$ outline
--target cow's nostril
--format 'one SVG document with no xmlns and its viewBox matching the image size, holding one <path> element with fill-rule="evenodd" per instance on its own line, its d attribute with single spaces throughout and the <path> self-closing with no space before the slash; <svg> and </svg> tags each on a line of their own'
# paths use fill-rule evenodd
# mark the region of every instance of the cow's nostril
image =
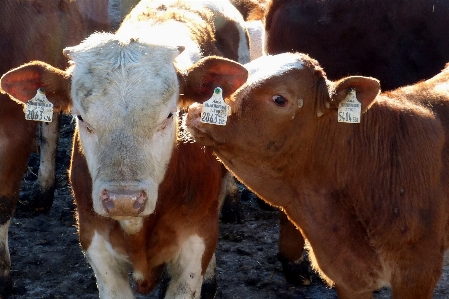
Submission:
<svg viewBox="0 0 449 299">
<path fill-rule="evenodd" d="M 143 191 L 141 191 L 139 197 L 137 198 L 137 202 L 141 204 L 144 204 L 147 199 L 146 193 Z"/>
<path fill-rule="evenodd" d="M 139 210 L 141 207 L 141 202 L 140 204 L 137 200 L 135 203 L 134 201 L 133 207 L 134 209 Z"/>
<path fill-rule="evenodd" d="M 107 190 L 103 190 L 102 193 L 101 197 L 102 197 L 103 204 L 106 210 L 108 211 L 112 209 L 114 209 L 114 204 L 113 200 L 111 200 L 109 193 Z"/>
</svg>

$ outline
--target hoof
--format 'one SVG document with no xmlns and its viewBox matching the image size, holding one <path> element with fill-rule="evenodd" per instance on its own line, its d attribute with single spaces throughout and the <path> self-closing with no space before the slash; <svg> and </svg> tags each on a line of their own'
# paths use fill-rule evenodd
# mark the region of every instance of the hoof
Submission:
<svg viewBox="0 0 449 299">
<path fill-rule="evenodd" d="M 202 285 L 201 292 L 201 299 L 214 299 L 216 295 L 217 291 L 217 284 L 215 276 L 214 278 L 204 281 Z"/>
<path fill-rule="evenodd" d="M 243 223 L 244 221 L 244 217 L 243 208 L 240 201 L 239 195 L 238 193 L 234 196 L 227 196 L 224 201 L 221 211 L 221 221 L 225 223 Z"/>
<path fill-rule="evenodd" d="M 19 199 L 16 210 L 16 217 L 32 217 L 36 216 L 40 214 L 44 214 L 49 212 L 52 206 L 54 198 L 54 188 L 43 191 L 36 185 L 36 187 L 29 191 L 24 191 L 20 192 Z"/>
<path fill-rule="evenodd" d="M 309 263 L 306 258 L 302 258 L 301 261 L 291 262 L 281 254 L 279 252 L 277 256 L 282 265 L 284 276 L 287 282 L 294 285 L 301 286 L 307 286 L 311 284 L 312 280 L 311 275 L 309 271 Z"/>
<path fill-rule="evenodd" d="M 162 272 L 161 279 L 159 285 L 159 289 L 158 298 L 160 299 L 164 299 L 167 292 L 168 286 L 170 282 L 170 278 L 165 269 L 164 268 L 163 274 Z"/>
<path fill-rule="evenodd" d="M 46 190 L 42 190 L 38 189 L 39 191 L 35 195 L 34 199 L 31 204 L 32 207 L 36 212 L 41 213 L 45 213 L 49 212 L 52 206 L 54 198 L 54 187 Z"/>
<path fill-rule="evenodd" d="M 11 295 L 13 288 L 13 283 L 11 278 L 9 275 L 5 277 L 0 277 L 0 298 L 8 298 L 10 294 Z"/>
</svg>

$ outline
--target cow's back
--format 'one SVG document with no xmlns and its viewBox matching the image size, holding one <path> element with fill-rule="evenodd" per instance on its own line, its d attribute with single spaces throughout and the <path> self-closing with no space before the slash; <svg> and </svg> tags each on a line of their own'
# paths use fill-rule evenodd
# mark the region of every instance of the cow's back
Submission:
<svg viewBox="0 0 449 299">
<path fill-rule="evenodd" d="M 388 90 L 429 78 L 438 73 L 449 59 L 449 39 L 445 38 L 447 28 L 449 28 L 449 2 L 444 1 L 422 0 L 401 1 L 377 0 L 360 1 L 356 3 L 344 0 L 330 1 L 304 0 L 281 0 L 271 2 L 266 16 L 265 25 L 267 34 L 266 43 L 267 53 L 272 54 L 295 51 L 306 53 L 318 60 L 330 79 L 334 80 L 349 75 L 358 75 L 371 76 L 379 79 L 383 90 Z"/>
</svg>

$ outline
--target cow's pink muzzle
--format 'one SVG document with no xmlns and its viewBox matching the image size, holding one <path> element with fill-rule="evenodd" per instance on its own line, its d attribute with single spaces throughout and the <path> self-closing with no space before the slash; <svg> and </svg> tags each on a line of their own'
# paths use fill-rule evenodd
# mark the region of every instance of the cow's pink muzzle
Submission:
<svg viewBox="0 0 449 299">
<path fill-rule="evenodd" d="M 110 217 L 137 217 L 144 210 L 147 199 L 147 194 L 143 191 L 122 191 L 108 190 L 104 189 L 101 195 L 101 199 L 104 208 Z"/>
</svg>

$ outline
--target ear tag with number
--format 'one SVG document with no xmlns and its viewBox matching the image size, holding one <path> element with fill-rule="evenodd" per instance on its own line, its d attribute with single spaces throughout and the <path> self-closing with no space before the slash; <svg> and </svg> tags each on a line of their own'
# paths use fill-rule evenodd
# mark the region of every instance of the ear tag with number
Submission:
<svg viewBox="0 0 449 299">
<path fill-rule="evenodd" d="M 227 120 L 227 116 L 231 114 L 231 110 L 230 106 L 225 103 L 222 96 L 222 90 L 220 87 L 216 87 L 213 94 L 211 98 L 203 103 L 202 111 L 201 116 L 201 122 L 206 123 L 218 125 L 226 125 Z"/>
<path fill-rule="evenodd" d="M 361 113 L 361 103 L 357 100 L 356 95 L 356 89 L 349 89 L 348 94 L 344 100 L 340 102 L 338 109 L 338 122 L 355 123 L 360 123 Z"/>
<path fill-rule="evenodd" d="M 52 122 L 53 110 L 53 105 L 46 97 L 44 88 L 39 88 L 35 96 L 27 102 L 25 110 L 25 119 L 30 120 L 46 122 Z"/>
</svg>

